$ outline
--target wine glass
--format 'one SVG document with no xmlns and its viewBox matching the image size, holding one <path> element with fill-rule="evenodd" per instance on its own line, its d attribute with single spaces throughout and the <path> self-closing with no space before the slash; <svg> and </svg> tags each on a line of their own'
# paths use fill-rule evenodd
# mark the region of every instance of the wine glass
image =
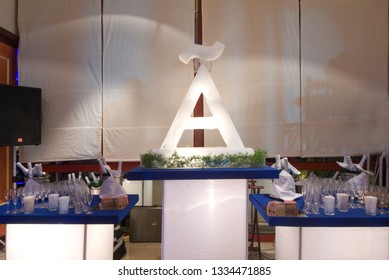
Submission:
<svg viewBox="0 0 389 280">
<path fill-rule="evenodd" d="M 310 199 L 308 183 L 307 180 L 305 181 L 303 181 L 302 194 L 302 198 L 304 202 L 304 206 L 303 211 L 305 214 L 309 214 L 311 209 Z"/>
<path fill-rule="evenodd" d="M 21 200 L 21 205 L 22 203 L 20 210 L 19 208 L 19 212 L 24 212 L 24 200 L 23 200 L 25 196 L 23 192 L 24 187 L 20 188 L 18 188 L 18 195 L 20 202 Z"/>
<path fill-rule="evenodd" d="M 324 208 L 324 197 L 330 194 L 330 178 L 322 178 L 320 181 L 321 189 L 320 208 Z"/>
<path fill-rule="evenodd" d="M 356 208 L 364 208 L 364 206 L 362 202 L 362 199 L 365 192 L 365 186 L 362 185 L 364 184 L 357 184 L 357 191 L 358 203 L 358 207 Z"/>
<path fill-rule="evenodd" d="M 91 210 L 91 205 L 93 198 L 92 190 L 88 188 L 89 189 L 85 192 L 85 196 L 88 207 L 87 211 L 84 213 L 88 214 L 92 214 L 93 212 Z"/>
<path fill-rule="evenodd" d="M 47 208 L 48 206 L 46 201 L 48 201 L 48 195 L 50 194 L 51 188 L 51 183 L 47 182 L 46 181 L 43 185 L 42 183 L 42 195 L 41 193 L 42 199 L 42 208 Z"/>
<path fill-rule="evenodd" d="M 17 194 L 17 189 L 12 189 L 10 190 L 11 192 L 11 199 L 13 203 L 14 207 L 14 208 L 12 212 L 12 213 L 16 214 L 18 212 L 17 207 L 18 200 L 19 198 Z"/>
<path fill-rule="evenodd" d="M 357 192 L 357 184 L 354 182 L 346 182 L 346 185 L 347 183 L 349 189 L 348 190 L 350 198 L 350 202 L 349 207 L 352 208 L 358 208 L 358 206 L 355 202 L 355 199 L 358 197 Z"/>
<path fill-rule="evenodd" d="M 316 180 L 312 187 L 313 195 L 312 213 L 313 214 L 318 215 L 319 213 L 320 204 L 321 198 L 321 186 L 319 182 L 319 180 Z"/>
<path fill-rule="evenodd" d="M 381 185 L 378 189 L 378 194 L 379 210 L 379 214 L 386 214 L 388 213 L 384 208 L 386 201 L 386 191 Z"/>
<path fill-rule="evenodd" d="M 10 208 L 9 206 L 11 202 L 12 198 L 11 190 L 5 189 L 5 193 L 4 195 L 6 200 L 7 210 L 3 213 L 12 213 L 10 212 Z"/>
</svg>

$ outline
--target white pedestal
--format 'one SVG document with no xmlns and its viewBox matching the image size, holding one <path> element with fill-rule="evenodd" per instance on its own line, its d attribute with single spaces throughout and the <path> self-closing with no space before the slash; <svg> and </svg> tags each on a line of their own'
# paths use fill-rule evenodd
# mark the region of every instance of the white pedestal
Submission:
<svg viewBox="0 0 389 280">
<path fill-rule="evenodd" d="M 389 227 L 292 227 L 276 226 L 276 259 L 279 260 L 376 260 L 389 260 Z"/>
<path fill-rule="evenodd" d="M 163 189 L 162 259 L 168 260 L 181 259 L 216 259 L 225 260 L 230 259 L 243 260 L 247 259 L 247 244 L 248 240 L 247 225 L 247 203 L 248 191 L 246 179 L 210 179 L 208 180 L 165 180 Z"/>
<path fill-rule="evenodd" d="M 113 225 L 109 224 L 100 225 L 68 224 L 7 224 L 6 259 L 9 260 L 81 260 L 85 259 L 94 260 L 113 260 Z"/>
</svg>

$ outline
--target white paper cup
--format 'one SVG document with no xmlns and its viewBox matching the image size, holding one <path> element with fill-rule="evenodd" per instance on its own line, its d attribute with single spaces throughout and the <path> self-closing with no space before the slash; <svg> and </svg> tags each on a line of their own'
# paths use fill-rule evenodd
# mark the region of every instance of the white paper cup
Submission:
<svg viewBox="0 0 389 280">
<path fill-rule="evenodd" d="M 58 209 L 59 201 L 58 203 L 59 195 L 60 194 L 49 194 L 48 199 L 48 210 L 51 211 L 57 211 Z"/>
<path fill-rule="evenodd" d="M 337 193 L 337 207 L 340 212 L 348 212 L 349 204 L 349 195 L 345 193 Z"/>
<path fill-rule="evenodd" d="M 377 215 L 377 197 L 371 196 L 366 196 L 364 197 L 365 205 L 365 213 L 368 215 L 373 216 Z"/>
<path fill-rule="evenodd" d="M 324 197 L 324 214 L 327 215 L 334 215 L 335 213 L 335 197 L 333 196 L 328 195 Z"/>
<path fill-rule="evenodd" d="M 69 209 L 69 196 L 62 196 L 58 198 L 59 207 L 58 208 L 58 213 L 61 214 L 67 214 Z"/>
<path fill-rule="evenodd" d="M 34 213 L 35 205 L 35 196 L 27 196 L 23 198 L 23 210 L 25 214 L 30 214 Z"/>
</svg>

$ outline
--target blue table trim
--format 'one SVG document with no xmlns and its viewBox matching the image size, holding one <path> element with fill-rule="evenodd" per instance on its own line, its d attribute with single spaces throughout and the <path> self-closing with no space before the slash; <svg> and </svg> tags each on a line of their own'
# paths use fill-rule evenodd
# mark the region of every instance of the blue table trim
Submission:
<svg viewBox="0 0 389 280">
<path fill-rule="evenodd" d="M 269 166 L 265 166 L 261 168 L 193 168 L 171 169 L 144 169 L 139 166 L 126 173 L 125 177 L 129 180 L 190 180 L 203 179 L 201 180 L 210 179 L 273 179 L 279 177 L 279 171 Z"/>
<path fill-rule="evenodd" d="M 323 209 L 320 209 L 320 215 L 309 215 L 304 217 L 268 216 L 266 212 L 266 207 L 269 201 L 276 200 L 268 195 L 262 194 L 250 194 L 249 199 L 255 208 L 270 226 L 279 226 L 302 227 L 389 227 L 389 214 L 370 216 L 366 215 L 364 209 L 349 209 L 349 212 L 344 213 L 337 210 L 336 211 L 334 216 L 328 216 L 323 214 Z M 300 210 L 301 210 L 304 204 L 303 199 L 299 198 L 296 201 Z"/>
<path fill-rule="evenodd" d="M 128 195 L 129 203 L 123 210 L 92 210 L 93 214 L 74 214 L 73 209 L 67 214 L 60 215 L 56 212 L 51 212 L 46 209 L 35 209 L 35 213 L 31 214 L 18 213 L 16 214 L 5 214 L 6 209 L 6 205 L 0 205 L 0 224 L 118 224 L 129 214 L 131 210 L 139 200 L 139 195 Z M 99 204 L 99 197 L 95 194 L 92 204 L 92 208 Z"/>
</svg>

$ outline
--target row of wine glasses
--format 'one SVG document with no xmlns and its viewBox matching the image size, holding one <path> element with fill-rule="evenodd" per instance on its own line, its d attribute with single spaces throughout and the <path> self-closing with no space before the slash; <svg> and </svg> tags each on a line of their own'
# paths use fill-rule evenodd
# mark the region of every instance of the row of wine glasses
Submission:
<svg viewBox="0 0 389 280">
<path fill-rule="evenodd" d="M 16 213 L 23 212 L 24 207 L 23 202 L 23 198 L 30 196 L 35 197 L 35 208 L 48 208 L 49 196 L 51 194 L 58 194 L 58 197 L 65 196 L 69 196 L 69 208 L 73 208 L 75 213 L 78 214 L 82 213 L 91 214 L 91 205 L 93 198 L 93 193 L 86 183 L 81 179 L 72 177 L 68 180 L 63 180 L 56 182 L 43 181 L 30 178 L 26 183 L 24 187 L 12 188 L 6 190 L 4 194 L 7 207 L 5 213 Z"/>
<path fill-rule="evenodd" d="M 343 193 L 349 195 L 349 208 L 364 208 L 363 198 L 365 194 L 372 191 L 372 188 L 361 182 L 350 180 L 344 180 L 341 178 L 321 178 L 312 173 L 311 173 L 307 179 L 303 180 L 302 195 L 304 202 L 304 207 L 303 211 L 307 214 L 319 214 L 319 209 L 323 207 L 324 196 L 330 196 L 337 197 L 336 193 Z M 383 209 L 386 201 L 385 196 L 387 196 L 387 189 L 382 188 L 381 192 L 376 192 L 382 196 L 381 202 L 382 200 L 381 213 L 388 213 Z"/>
<path fill-rule="evenodd" d="M 6 189 L 5 192 L 4 196 L 6 200 L 6 203 L 7 207 L 5 212 L 3 213 L 14 213 L 14 214 L 19 212 L 23 210 L 18 208 L 18 203 L 20 199 L 21 193 L 21 192 L 20 188 L 9 188 L 11 189 Z"/>
<path fill-rule="evenodd" d="M 69 175 L 71 175 L 67 180 L 63 180 L 56 182 L 33 182 L 27 183 L 24 192 L 29 195 L 34 195 L 36 199 L 37 207 L 42 208 L 47 208 L 48 206 L 49 194 L 58 194 L 58 197 L 69 196 L 69 208 L 74 210 L 76 214 L 86 213 L 88 214 L 92 213 L 90 209 L 93 198 L 91 190 L 84 181 L 79 178 L 75 178 L 73 173 Z"/>
</svg>

